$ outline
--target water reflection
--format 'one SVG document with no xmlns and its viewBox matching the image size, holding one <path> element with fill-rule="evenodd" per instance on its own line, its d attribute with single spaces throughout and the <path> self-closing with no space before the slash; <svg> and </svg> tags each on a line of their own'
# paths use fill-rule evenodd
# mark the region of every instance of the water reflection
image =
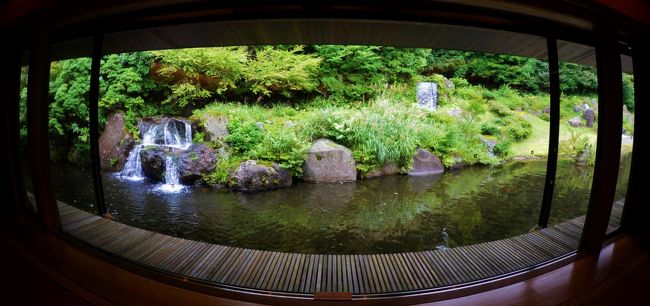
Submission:
<svg viewBox="0 0 650 306">
<path fill-rule="evenodd" d="M 180 237 L 209 242 L 257 249 L 314 253 L 356 254 L 426 250 L 438 247 L 453 247 L 504 238 L 525 233 L 537 222 L 545 177 L 546 161 L 512 162 L 504 166 L 489 168 L 469 168 L 435 177 L 417 177 L 395 176 L 342 184 L 299 184 L 287 189 L 250 194 L 218 191 L 202 188 L 191 188 L 179 194 L 162 194 L 154 191 L 156 185 L 146 181 L 130 182 L 119 180 L 108 174 L 104 176 L 105 195 L 108 209 L 118 221 L 138 227 Z M 560 195 L 553 205 L 552 222 L 567 220 L 585 213 L 589 193 L 590 175 L 578 167 L 561 163 L 557 175 L 569 178 L 564 186 L 556 186 L 556 195 Z M 58 194 L 59 199 L 83 208 L 83 202 L 77 198 L 87 193 L 69 190 L 68 194 Z M 74 180 L 83 180 L 85 173 L 55 172 L 68 187 L 75 186 Z"/>
</svg>

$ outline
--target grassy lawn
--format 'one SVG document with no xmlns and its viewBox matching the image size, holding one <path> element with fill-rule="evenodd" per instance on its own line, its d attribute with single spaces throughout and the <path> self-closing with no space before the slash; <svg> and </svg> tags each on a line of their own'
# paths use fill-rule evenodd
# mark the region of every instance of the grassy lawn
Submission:
<svg viewBox="0 0 650 306">
<path fill-rule="evenodd" d="M 539 156 L 543 157 L 547 156 L 548 151 L 549 133 L 549 122 L 543 120 L 536 116 L 529 115 L 527 119 L 532 124 L 532 133 L 528 138 L 521 142 L 513 144 L 511 148 L 514 157 L 526 156 L 530 156 L 532 151 L 534 156 Z M 595 130 L 590 128 L 575 128 L 570 126 L 565 122 L 560 121 L 560 141 L 568 139 L 571 137 L 571 132 L 587 136 L 592 144 L 596 143 L 597 134 Z"/>
</svg>

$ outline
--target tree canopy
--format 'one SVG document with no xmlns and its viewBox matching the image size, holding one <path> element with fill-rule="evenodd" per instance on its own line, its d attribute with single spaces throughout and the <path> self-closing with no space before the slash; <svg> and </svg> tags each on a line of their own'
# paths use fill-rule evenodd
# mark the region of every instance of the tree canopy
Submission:
<svg viewBox="0 0 650 306">
<path fill-rule="evenodd" d="M 155 115 L 189 115 L 193 109 L 203 107 L 215 101 L 235 101 L 246 104 L 270 105 L 283 104 L 302 104 L 320 100 L 339 105 L 359 103 L 375 98 L 391 86 L 402 86 L 443 75 L 459 84 L 481 85 L 488 89 L 498 89 L 505 86 L 519 92 L 533 95 L 547 93 L 549 85 L 548 64 L 544 61 L 532 58 L 461 51 L 403 48 L 377 46 L 311 45 L 305 46 L 280 45 L 276 46 L 243 46 L 149 51 L 110 55 L 103 57 L 100 74 L 100 124 L 104 122 L 106 114 L 117 110 L 125 112 L 128 129 L 134 131 L 137 118 Z M 89 57 L 51 63 L 49 127 L 53 142 L 83 148 L 88 142 L 89 132 L 88 128 L 89 116 L 88 100 L 90 65 Z M 568 63 L 561 63 L 561 89 L 564 94 L 596 95 L 597 87 L 596 68 Z M 624 75 L 624 102 L 631 111 L 634 105 L 632 76 Z M 21 92 L 22 106 L 26 95 Z"/>
</svg>

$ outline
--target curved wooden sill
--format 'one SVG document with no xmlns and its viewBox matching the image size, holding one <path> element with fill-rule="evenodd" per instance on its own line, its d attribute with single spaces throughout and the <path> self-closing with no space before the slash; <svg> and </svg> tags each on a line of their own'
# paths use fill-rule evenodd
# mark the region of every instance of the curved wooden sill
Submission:
<svg viewBox="0 0 650 306">
<path fill-rule="evenodd" d="M 51 304 L 58 299 L 67 304 L 78 304 L 87 302 L 92 304 L 187 305 L 224 304 L 232 305 L 252 303 L 295 305 L 327 303 L 378 304 L 408 304 L 438 301 L 444 305 L 463 304 L 487 305 L 492 304 L 557 304 L 566 302 L 581 303 L 611 297 L 611 288 L 632 289 L 640 287 L 624 285 L 634 279 L 650 279 L 650 253 L 647 248 L 631 236 L 621 235 L 619 239 L 604 248 L 599 255 L 586 255 L 570 257 L 553 264 L 516 275 L 483 283 L 473 287 L 396 297 L 387 297 L 379 299 L 356 299 L 352 301 L 315 300 L 311 298 L 286 297 L 269 294 L 263 292 L 253 293 L 214 287 L 181 278 L 177 278 L 117 260 L 101 252 L 73 241 L 60 233 L 47 232 L 22 216 L 11 215 L 4 219 L 0 238 L 6 247 L 4 254 L 11 254 L 8 262 L 11 267 L 7 279 L 12 279 L 2 300 L 19 301 L 24 304 L 41 299 Z M 31 285 L 42 282 L 47 296 L 34 295 Z M 645 292 L 639 291 L 627 297 L 626 302 L 643 296 Z M 644 280 L 641 284 L 650 283 Z"/>
<path fill-rule="evenodd" d="M 363 299 L 421 294 L 480 284 L 487 281 L 530 270 L 575 252 L 579 243 L 584 217 L 579 217 L 547 228 L 505 239 L 443 250 L 397 253 L 392 254 L 346 255 L 304 254 L 256 250 L 212 244 L 178 238 L 145 230 L 102 218 L 60 202 L 59 207 L 63 232 L 80 241 L 125 261 L 191 281 L 237 290 L 283 296 L 341 300 L 344 296 L 348 299 Z"/>
</svg>

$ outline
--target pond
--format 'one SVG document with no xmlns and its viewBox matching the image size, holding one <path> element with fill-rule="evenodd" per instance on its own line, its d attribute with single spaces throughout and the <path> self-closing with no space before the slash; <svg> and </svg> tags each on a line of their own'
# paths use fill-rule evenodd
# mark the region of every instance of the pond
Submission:
<svg viewBox="0 0 650 306">
<path fill-rule="evenodd" d="M 471 167 L 437 176 L 423 177 L 394 176 L 358 181 L 353 183 L 319 184 L 298 183 L 286 189 L 256 193 L 242 193 L 193 187 L 179 193 L 164 193 L 153 183 L 146 181 L 125 181 L 108 172 L 103 175 L 104 191 L 108 210 L 117 221 L 137 227 L 183 238 L 238 247 L 289 252 L 335 254 L 366 254 L 416 251 L 459 246 L 500 239 L 525 233 L 535 226 L 538 219 L 546 168 L 546 160 L 517 161 L 494 167 Z M 592 168 L 574 165 L 569 161 L 560 161 L 550 224 L 557 223 L 585 214 L 592 177 Z M 84 189 L 78 186 L 91 186 L 90 171 L 55 164 L 53 171 L 56 195 L 59 200 L 94 213 L 92 188 Z M 626 181 L 621 180 L 617 187 L 617 199 L 624 196 Z M 622 159 L 621 169 L 629 169 L 630 153 Z"/>
</svg>

